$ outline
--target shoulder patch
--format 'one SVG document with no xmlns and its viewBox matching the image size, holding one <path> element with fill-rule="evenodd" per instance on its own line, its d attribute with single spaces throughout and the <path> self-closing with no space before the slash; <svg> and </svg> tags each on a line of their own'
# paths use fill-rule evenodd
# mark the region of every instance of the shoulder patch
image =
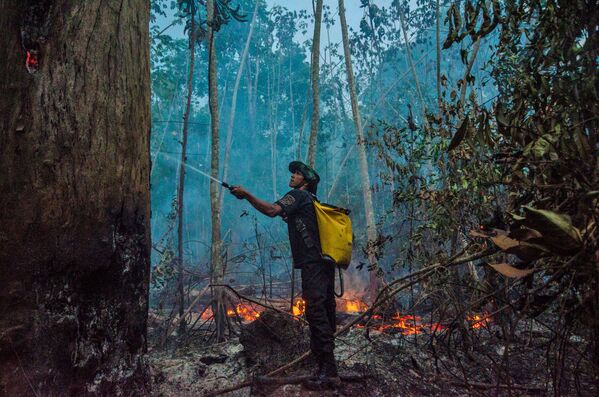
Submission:
<svg viewBox="0 0 599 397">
<path fill-rule="evenodd" d="M 297 200 L 290 194 L 286 194 L 280 201 L 279 199 L 279 203 L 285 206 L 289 206 L 293 204 Z"/>
</svg>

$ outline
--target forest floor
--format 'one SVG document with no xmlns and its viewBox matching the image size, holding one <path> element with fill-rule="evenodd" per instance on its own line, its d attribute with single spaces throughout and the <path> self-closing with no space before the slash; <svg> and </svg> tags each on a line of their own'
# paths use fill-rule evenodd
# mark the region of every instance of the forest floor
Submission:
<svg viewBox="0 0 599 397">
<path fill-rule="evenodd" d="M 308 349 L 307 327 L 300 322 L 276 313 L 269 313 L 254 322 L 241 326 L 238 335 L 220 344 L 205 345 L 201 340 L 188 339 L 184 345 L 174 349 L 152 349 L 149 354 L 153 383 L 153 395 L 162 397 L 181 396 L 207 396 L 224 389 L 242 384 L 246 380 L 254 380 L 250 385 L 222 395 L 229 396 L 499 396 L 597 395 L 597 376 L 575 359 L 576 353 L 562 355 L 561 376 L 547 365 L 546 348 L 553 337 L 543 329 L 531 328 L 519 330 L 510 344 L 506 355 L 505 344 L 498 343 L 498 330 L 491 325 L 469 333 L 466 349 L 458 332 L 444 339 L 433 338 L 426 334 L 407 335 L 403 333 L 352 328 L 345 334 L 337 338 L 335 352 L 341 374 L 345 379 L 338 389 L 316 392 L 307 390 L 300 383 L 292 384 L 300 377 L 309 374 L 314 364 L 308 359 L 282 374 L 288 382 L 273 384 L 258 383 L 258 377 L 292 361 Z M 577 350 L 581 341 L 574 337 L 567 349 Z M 509 377 L 504 369 L 509 367 Z"/>
</svg>

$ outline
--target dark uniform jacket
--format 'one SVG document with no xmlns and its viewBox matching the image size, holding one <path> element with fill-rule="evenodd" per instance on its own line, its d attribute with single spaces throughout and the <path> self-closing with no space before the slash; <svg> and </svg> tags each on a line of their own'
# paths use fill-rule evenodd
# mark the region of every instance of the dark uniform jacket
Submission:
<svg viewBox="0 0 599 397">
<path fill-rule="evenodd" d="M 314 196 L 306 190 L 293 189 L 275 203 L 282 208 L 283 212 L 282 216 L 287 221 L 290 244 L 295 268 L 300 268 L 307 263 L 313 263 L 321 261 L 321 251 L 317 224 L 313 202 Z"/>
</svg>

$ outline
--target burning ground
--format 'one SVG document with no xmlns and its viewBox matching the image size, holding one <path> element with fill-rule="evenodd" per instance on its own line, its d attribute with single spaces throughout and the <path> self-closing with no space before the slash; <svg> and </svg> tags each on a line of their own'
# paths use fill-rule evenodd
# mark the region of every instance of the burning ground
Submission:
<svg viewBox="0 0 599 397">
<path fill-rule="evenodd" d="M 228 315 L 236 336 L 223 343 L 206 345 L 204 337 L 211 332 L 210 310 L 201 310 L 195 316 L 204 323 L 185 336 L 176 335 L 172 343 L 179 348 L 152 349 L 149 356 L 153 374 L 154 394 L 160 396 L 215 395 L 226 390 L 230 396 L 314 396 L 321 395 L 340 396 L 527 395 L 549 395 L 556 385 L 552 382 L 567 382 L 556 386 L 561 390 L 570 390 L 572 395 L 594 395 L 593 372 L 580 366 L 572 353 L 585 347 L 583 336 L 572 336 L 561 352 L 546 349 L 555 338 L 549 319 L 521 322 L 508 336 L 490 313 L 467 313 L 460 322 L 448 315 L 444 318 L 398 312 L 394 304 L 377 311 L 368 311 L 369 307 L 361 300 L 354 298 L 337 301 L 338 332 L 335 352 L 343 382 L 338 391 L 312 392 L 301 387 L 301 379 L 309 374 L 313 363 L 307 358 L 283 372 L 267 378 L 261 377 L 292 362 L 309 350 L 308 330 L 303 318 L 303 301 L 296 300 L 291 315 L 281 309 L 273 310 L 254 304 L 240 302 L 229 309 Z M 563 361 L 562 369 L 568 376 L 558 376 L 545 363 L 547 353 L 553 359 Z M 160 329 L 153 329 L 154 340 L 160 333 Z M 507 367 L 510 374 L 502 373 Z"/>
</svg>

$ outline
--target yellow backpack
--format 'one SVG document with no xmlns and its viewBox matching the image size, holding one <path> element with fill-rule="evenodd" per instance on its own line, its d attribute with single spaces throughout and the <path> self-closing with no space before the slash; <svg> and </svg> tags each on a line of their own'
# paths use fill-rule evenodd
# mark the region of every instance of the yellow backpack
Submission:
<svg viewBox="0 0 599 397">
<path fill-rule="evenodd" d="M 352 240 L 353 240 L 351 219 L 349 217 L 349 210 L 327 204 L 321 203 L 314 199 L 313 201 L 319 233 L 322 254 L 324 259 L 332 262 L 340 268 L 347 269 L 351 261 L 352 249 Z"/>
</svg>

